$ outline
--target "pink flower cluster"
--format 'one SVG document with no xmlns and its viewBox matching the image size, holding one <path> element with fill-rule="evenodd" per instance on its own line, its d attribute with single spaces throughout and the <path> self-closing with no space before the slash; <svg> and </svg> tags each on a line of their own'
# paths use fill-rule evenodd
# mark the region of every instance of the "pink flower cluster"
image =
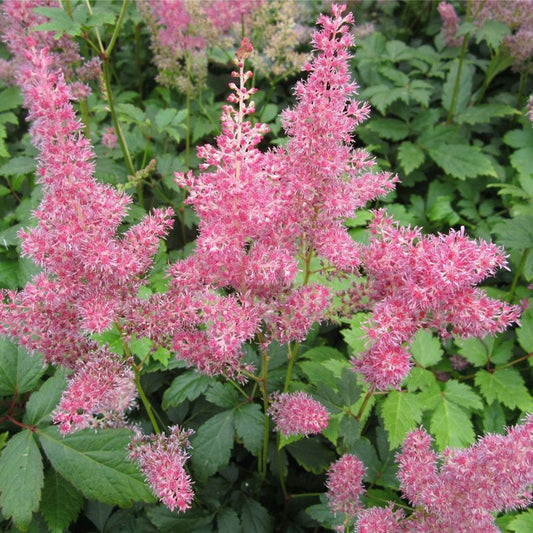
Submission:
<svg viewBox="0 0 533 533">
<path fill-rule="evenodd" d="M 2 4 L 3 20 L 1 24 L 2 39 L 7 45 L 13 56 L 9 63 L 11 68 L 5 74 L 10 74 L 9 79 L 16 82 L 14 74 L 26 60 L 25 55 L 28 47 L 33 47 L 39 50 L 46 48 L 51 51 L 49 53 L 52 69 L 62 71 L 65 78 L 70 81 L 70 89 L 79 98 L 86 98 L 90 92 L 90 88 L 85 82 L 96 78 L 100 69 L 100 61 L 97 57 L 84 63 L 84 58 L 80 55 L 78 46 L 70 36 L 64 35 L 55 40 L 53 31 L 33 30 L 39 25 L 48 21 L 47 17 L 36 13 L 34 9 L 40 7 L 59 7 L 59 3 L 55 0 L 4 0 Z"/>
<path fill-rule="evenodd" d="M 375 211 L 370 227 L 371 238 L 363 253 L 363 262 L 367 277 L 366 295 L 372 304 L 372 314 L 365 326 L 369 348 L 353 360 L 355 369 L 363 374 L 368 382 L 380 389 L 398 386 L 410 370 L 410 355 L 406 346 L 419 328 L 434 328 L 442 338 L 493 335 L 504 330 L 520 316 L 520 308 L 488 297 L 485 292 L 474 286 L 506 265 L 505 256 L 501 249 L 490 243 L 468 239 L 463 230 L 452 230 L 446 235 L 422 235 L 419 228 L 399 227 L 383 210 Z"/>
<path fill-rule="evenodd" d="M 139 433 L 132 441 L 129 446 L 129 459 L 137 463 L 152 490 L 165 505 L 172 511 L 177 510 L 183 512 L 190 508 L 194 495 L 192 488 L 192 481 L 185 468 L 185 464 L 189 456 L 187 450 L 190 446 L 189 439 L 192 434 L 192 430 L 184 430 L 176 426 L 169 426 L 169 436 L 163 434 L 146 436 Z"/>
<path fill-rule="evenodd" d="M 380 532 L 391 533 L 424 533 L 437 531 L 460 533 L 496 533 L 500 530 L 494 524 L 494 513 L 527 507 L 532 501 L 531 486 L 533 482 L 533 416 L 530 415 L 523 423 L 509 429 L 506 435 L 486 435 L 470 448 L 458 450 L 448 449 L 438 456 L 431 448 L 431 437 L 422 429 L 411 432 L 406 439 L 397 458 L 399 468 L 398 475 L 402 492 L 415 508 L 414 514 L 407 519 L 401 511 L 393 512 L 392 504 L 387 508 L 363 510 L 359 513 L 356 531 L 360 533 Z"/>
<path fill-rule="evenodd" d="M 516 71 L 526 70 L 530 68 L 531 57 L 533 56 L 533 2 L 530 0 L 515 0 L 511 1 L 493 0 L 474 0 L 473 5 L 474 11 L 480 9 L 476 22 L 483 23 L 491 20 L 501 22 L 505 24 L 512 30 L 512 34 L 504 37 L 504 43 L 514 60 L 513 67 Z"/>
<path fill-rule="evenodd" d="M 123 363 L 118 356 L 104 350 L 91 353 L 91 359 L 86 363 L 81 364 L 79 370 L 70 381 L 53 415 L 53 421 L 59 425 L 61 433 L 65 434 L 89 427 L 95 428 L 104 427 L 123 427 L 127 425 L 125 415 L 135 404 L 137 393 L 134 381 L 134 374 L 127 361 Z"/>
<path fill-rule="evenodd" d="M 294 435 L 302 435 L 307 436 L 311 434 L 319 433 L 328 426 L 329 414 L 323 405 L 302 391 L 293 393 L 274 393 L 271 397 L 271 404 L 268 413 L 273 419 L 275 423 L 275 430 L 281 433 L 285 438 Z"/>
<path fill-rule="evenodd" d="M 455 36 L 460 24 L 460 20 L 452 4 L 445 1 L 441 1 L 438 6 L 438 10 L 443 22 L 443 27 L 444 41 L 449 46 L 460 46 L 462 39 Z"/>
<path fill-rule="evenodd" d="M 234 43 L 235 37 L 224 43 L 224 39 L 233 28 L 240 35 L 241 21 L 261 5 L 262 0 L 234 0 L 230 2 L 223 0 L 204 0 L 200 2 L 181 0 L 137 0 L 140 11 L 150 27 L 152 47 L 159 72 L 158 80 L 164 85 L 177 86 L 185 92 L 190 91 L 197 85 L 201 85 L 207 76 L 207 47 L 218 45 L 223 46 Z"/>
<path fill-rule="evenodd" d="M 353 518 L 361 508 L 360 497 L 364 492 L 364 488 L 362 483 L 366 470 L 365 466 L 359 458 L 351 454 L 345 454 L 330 466 L 327 475 L 326 486 L 328 490 L 327 495 L 329 507 L 334 514 L 341 513 Z"/>
</svg>

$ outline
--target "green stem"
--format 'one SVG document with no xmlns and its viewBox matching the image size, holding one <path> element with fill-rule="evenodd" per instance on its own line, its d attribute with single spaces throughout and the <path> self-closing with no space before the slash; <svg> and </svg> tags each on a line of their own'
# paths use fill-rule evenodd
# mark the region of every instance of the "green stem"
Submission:
<svg viewBox="0 0 533 533">
<path fill-rule="evenodd" d="M 518 282 L 519 279 L 522 273 L 524 268 L 530 252 L 531 252 L 531 248 L 527 248 L 523 251 L 520 263 L 515 273 L 510 289 L 508 294 L 507 299 L 510 303 L 513 300 Z"/>
<path fill-rule="evenodd" d="M 364 399 L 362 404 L 358 412 L 355 416 L 355 418 L 358 422 L 360 421 L 366 407 L 368 403 L 373 395 L 375 390 L 375 386 L 372 386 L 367 392 Z"/>
<path fill-rule="evenodd" d="M 288 359 L 289 359 L 287 371 L 284 385 L 283 392 L 287 392 L 288 390 L 291 379 L 293 368 L 297 355 L 301 343 L 296 343 L 291 350 L 291 345 L 288 346 L 289 355 Z"/>
<path fill-rule="evenodd" d="M 185 161 L 185 166 L 188 170 L 190 167 L 190 137 L 191 139 L 190 132 L 190 104 L 191 102 L 190 89 L 187 89 L 186 94 L 186 138 Z"/>
<path fill-rule="evenodd" d="M 282 468 L 281 455 L 281 451 L 279 446 L 280 442 L 280 435 L 278 432 L 276 441 L 277 447 L 277 458 L 279 478 L 282 491 L 286 501 L 289 497 L 286 487 L 284 475 Z"/>
<path fill-rule="evenodd" d="M 156 434 L 160 434 L 161 432 L 158 425 L 151 406 L 149 401 L 144 391 L 140 382 L 140 376 L 139 372 L 134 365 L 134 373 L 135 375 L 134 382 L 142 402 L 144 406 Z"/>
<path fill-rule="evenodd" d="M 114 103 L 110 81 L 109 62 L 109 58 L 106 56 L 103 62 L 103 72 L 107 99 L 110 110 L 112 120 L 120 147 L 129 173 L 133 176 L 135 175 L 135 171 L 130 153 L 128 149 L 126 141 L 119 123 L 117 114 Z"/>
<path fill-rule="evenodd" d="M 260 382 L 260 387 L 263 399 L 264 417 L 264 428 L 263 445 L 261 453 L 261 466 L 260 473 L 261 481 L 264 481 L 266 476 L 268 455 L 268 451 L 270 423 L 268 413 L 269 404 L 268 399 L 267 385 L 268 365 L 268 355 L 265 350 L 261 349 L 262 371 L 262 376 Z M 262 333 L 258 336 L 260 341 L 262 344 Z"/>
<path fill-rule="evenodd" d="M 89 116 L 87 104 L 87 100 L 85 99 L 80 99 L 79 103 L 82 120 L 82 121 L 84 125 L 84 134 L 87 139 L 90 139 L 90 131 Z"/>
<path fill-rule="evenodd" d="M 125 14 L 128 0 L 123 0 L 121 9 L 117 23 L 115 26 L 113 34 L 106 50 L 105 51 L 105 56 L 108 57 L 113 49 L 115 44 L 118 37 L 119 32 L 121 28 Z"/>
</svg>

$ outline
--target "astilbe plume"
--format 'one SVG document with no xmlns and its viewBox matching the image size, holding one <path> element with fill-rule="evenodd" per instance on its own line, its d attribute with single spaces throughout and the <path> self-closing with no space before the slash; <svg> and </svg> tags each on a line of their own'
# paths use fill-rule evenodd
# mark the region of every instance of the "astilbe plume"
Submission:
<svg viewBox="0 0 533 533">
<path fill-rule="evenodd" d="M 411 432 L 407 436 L 397 457 L 400 486 L 402 493 L 414 507 L 413 515 L 406 516 L 402 509 L 395 511 L 392 501 L 388 507 L 358 510 L 355 531 L 359 533 L 496 533 L 500 530 L 495 525 L 495 513 L 525 508 L 532 503 L 531 486 L 533 482 L 533 416 L 529 415 L 522 424 L 507 429 L 507 435 L 488 434 L 466 449 L 447 449 L 439 454 L 432 450 L 432 439 L 423 428 Z M 352 489 L 357 498 L 364 493 L 361 486 L 362 472 L 352 480 Z M 340 483 L 339 493 L 348 494 L 351 488 Z M 332 492 L 331 483 L 328 479 L 328 495 Z M 330 467 L 336 470 L 339 461 Z"/>
<path fill-rule="evenodd" d="M 445 43 L 449 46 L 459 46 L 463 40 L 459 37 L 455 37 L 460 24 L 460 20 L 452 4 L 445 1 L 441 1 L 438 6 L 438 10 L 443 22 L 443 31 Z"/>
<path fill-rule="evenodd" d="M 364 493 L 363 480 L 366 470 L 365 466 L 359 458 L 351 454 L 346 454 L 331 465 L 327 473 L 327 481 L 326 481 L 328 505 L 331 510 L 334 514 L 341 513 L 345 514 L 349 518 L 353 518 L 361 508 L 360 496 Z"/>
<path fill-rule="evenodd" d="M 355 369 L 363 374 L 368 382 L 380 389 L 398 386 L 410 370 L 410 356 L 406 345 L 420 328 L 433 328 L 443 338 L 493 335 L 504 330 L 520 316 L 520 308 L 488 297 L 485 292 L 475 286 L 486 277 L 494 274 L 498 268 L 506 266 L 504 251 L 492 243 L 467 239 L 463 228 L 458 231 L 452 230 L 446 235 L 422 235 L 419 228 L 399 227 L 383 210 L 375 211 L 370 227 L 370 241 L 363 251 L 363 262 L 367 276 L 366 293 L 373 311 L 365 326 L 369 348 L 354 359 Z"/>
<path fill-rule="evenodd" d="M 3 0 L 2 5 L 2 16 L 1 29 L 2 39 L 7 45 L 13 57 L 9 62 L 8 81 L 16 82 L 16 72 L 26 61 L 26 51 L 29 45 L 39 50 L 48 48 L 51 64 L 51 68 L 61 70 L 64 76 L 70 83 L 71 91 L 79 98 L 84 98 L 89 95 L 90 89 L 86 82 L 97 77 L 101 62 L 98 57 L 87 61 L 80 55 L 78 44 L 68 35 L 62 35 L 59 39 L 55 38 L 54 31 L 36 30 L 37 26 L 48 21 L 48 17 L 36 13 L 33 9 L 44 7 L 59 7 L 59 3 L 55 0 Z"/>
<path fill-rule="evenodd" d="M 262 0 L 235 0 L 231 2 L 224 0 L 204 0 L 200 2 L 193 0 L 137 0 L 138 7 L 150 30 L 151 42 L 155 62 L 159 70 L 158 81 L 164 85 L 178 88 L 183 92 L 192 92 L 203 85 L 207 76 L 207 48 L 218 44 L 222 47 L 232 46 L 236 40 L 232 33 L 240 35 L 240 29 L 243 18 L 247 18 L 262 2 Z"/>
<path fill-rule="evenodd" d="M 129 445 L 129 459 L 137 463 L 152 490 L 165 505 L 172 511 L 176 510 L 183 512 L 190 508 L 194 496 L 191 479 L 185 468 L 185 464 L 189 456 L 187 450 L 190 446 L 189 439 L 192 434 L 192 430 L 184 430 L 176 426 L 169 426 L 169 435 L 160 434 L 156 435 L 143 435 L 139 432 Z"/>
<path fill-rule="evenodd" d="M 491 0 L 473 0 L 472 7 L 474 12 L 479 11 L 475 21 L 478 24 L 482 24 L 488 21 L 497 21 L 506 24 L 512 31 L 511 35 L 506 35 L 503 41 L 510 54 L 513 59 L 513 69 L 517 71 L 530 70 L 533 53 L 533 0 L 515 0 L 511 1 Z"/>
<path fill-rule="evenodd" d="M 70 380 L 67 388 L 63 393 L 59 404 L 53 414 L 53 421 L 58 425 L 62 434 L 70 433 L 89 427 L 95 428 L 104 427 L 122 427 L 127 425 L 126 415 L 129 410 L 134 407 L 137 393 L 134 381 L 134 373 L 130 366 L 131 361 L 121 361 L 118 355 L 102 350 L 98 352 L 92 352 L 90 361 L 81 363 L 78 370 Z"/>
<path fill-rule="evenodd" d="M 262 123 L 251 124 L 248 117 L 255 109 L 251 96 L 256 91 L 245 87 L 252 74 L 244 69 L 244 61 L 252 52 L 251 44 L 245 40 L 239 49 L 235 77 L 239 81 L 230 85 L 234 92 L 228 98 L 230 104 L 223 108 L 222 133 L 217 140 L 217 146 L 208 145 L 198 148 L 198 154 L 204 161 L 199 175 L 177 174 L 177 183 L 189 189 L 188 203 L 193 206 L 200 220 L 195 252 L 188 259 L 171 266 L 171 291 L 186 291 L 189 296 L 207 291 L 231 288 L 232 294 L 224 298 L 240 305 L 244 316 L 251 317 L 239 338 L 246 341 L 264 323 L 267 338 L 285 342 L 302 339 L 313 322 L 321 319 L 330 302 L 329 289 L 316 283 L 295 287 L 299 258 L 309 258 L 315 252 L 340 271 L 353 271 L 359 260 L 359 251 L 341 222 L 369 200 L 385 193 L 393 187 L 396 178 L 386 173 L 372 174 L 373 162 L 367 153 L 351 147 L 353 128 L 368 116 L 369 107 L 354 100 L 356 88 L 349 75 L 347 48 L 354 43 L 347 29 L 352 16 L 342 17 L 342 8 L 334 6 L 334 18 L 321 17 L 322 30 L 315 32 L 313 39 L 315 58 L 305 67 L 310 76 L 296 87 L 296 107 L 284 113 L 284 123 L 289 139 L 286 148 L 262 153 L 257 147 L 269 129 Z M 147 330 L 158 327 L 147 323 Z M 195 336 L 202 336 L 204 332 L 194 332 Z"/>
<path fill-rule="evenodd" d="M 319 433 L 328 426 L 329 414 L 323 405 L 302 391 L 292 393 L 274 393 L 271 397 L 271 404 L 268 413 L 273 419 L 275 423 L 275 429 L 286 437 L 294 435 L 307 435 Z"/>
<path fill-rule="evenodd" d="M 19 61 L 18 82 L 21 86 L 31 125 L 30 132 L 33 143 L 39 151 L 37 175 L 43 189 L 43 199 L 34 214 L 37 225 L 20 233 L 23 254 L 32 258 L 41 269 L 22 291 L 4 291 L 0 311 L 2 332 L 30 350 L 42 353 L 45 361 L 76 369 L 56 417 L 64 431 L 92 424 L 99 406 L 103 409 L 102 424 L 109 418 L 111 425 L 118 425 L 126 410 L 134 403 L 135 396 L 131 371 L 112 359 L 111 355 L 89 337 L 88 333 L 101 332 L 123 319 L 129 308 L 137 305 L 137 293 L 162 237 L 166 235 L 172 223 L 170 209 L 156 210 L 120 236 L 115 233 L 125 214 L 130 198 L 95 180 L 92 147 L 82 134 L 83 126 L 76 116 L 71 103 L 73 95 L 61 72 L 53 68 L 53 61 L 47 49 L 33 48 L 34 40 L 29 38 L 25 62 Z M 76 419 L 74 410 L 83 411 L 83 417 Z M 78 402 L 81 397 L 86 398 L 85 406 Z M 118 374 L 111 380 L 112 369 Z M 82 390 L 83 395 L 73 398 Z"/>
</svg>

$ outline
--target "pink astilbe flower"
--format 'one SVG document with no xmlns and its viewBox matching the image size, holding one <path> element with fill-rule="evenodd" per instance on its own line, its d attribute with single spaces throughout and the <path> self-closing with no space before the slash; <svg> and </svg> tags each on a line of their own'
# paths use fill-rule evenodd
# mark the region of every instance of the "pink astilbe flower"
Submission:
<svg viewBox="0 0 533 533">
<path fill-rule="evenodd" d="M 475 23 L 482 25 L 485 21 L 497 21 L 506 24 L 512 31 L 511 35 L 505 35 L 503 42 L 513 59 L 513 69 L 517 71 L 522 71 L 530 68 L 531 59 L 533 55 L 533 2 L 530 0 L 515 0 L 511 1 L 493 0 L 474 0 L 473 5 L 474 12 L 480 10 L 476 18 Z"/>
<path fill-rule="evenodd" d="M 443 22 L 443 31 L 445 43 L 449 46 L 459 46 L 462 42 L 462 38 L 458 37 L 455 37 L 460 24 L 460 20 L 452 4 L 444 1 L 441 1 L 438 6 L 438 10 Z"/>
<path fill-rule="evenodd" d="M 107 128 L 103 133 L 101 139 L 102 144 L 107 148 L 110 149 L 116 148 L 118 145 L 118 141 L 115 129 L 112 126 Z"/>
<path fill-rule="evenodd" d="M 190 447 L 189 439 L 194 431 L 181 429 L 177 426 L 169 426 L 169 435 L 162 434 L 146 436 L 139 433 L 129 445 L 129 459 L 136 462 L 154 493 L 171 511 L 177 510 L 183 512 L 190 508 L 194 496 L 191 479 L 185 469 L 185 464 L 189 456 L 187 451 Z"/>
<path fill-rule="evenodd" d="M 357 522 L 355 528 L 355 533 L 402 533 L 406 531 L 399 523 L 403 518 L 403 513 L 401 510 L 393 511 L 392 504 L 388 507 L 383 508 L 379 507 L 375 507 L 361 511 L 358 515 Z"/>
<path fill-rule="evenodd" d="M 262 3 L 262 0 L 204 0 L 200 2 L 193 0 L 136 0 L 141 13 L 146 20 L 151 34 L 151 46 L 154 53 L 154 60 L 159 70 L 158 81 L 164 85 L 177 87 L 184 92 L 191 92 L 197 87 L 203 85 L 207 76 L 207 48 L 218 44 L 222 47 L 232 46 L 237 39 L 231 35 L 231 30 L 240 35 L 241 21 Z"/>
<path fill-rule="evenodd" d="M 31 46 L 27 51 L 27 63 L 20 67 L 19 81 L 22 86 L 25 104 L 29 111 L 28 118 L 32 123 L 30 131 L 34 145 L 39 149 L 37 179 L 43 186 L 43 200 L 34 214 L 38 225 L 20 233 L 23 254 L 32 258 L 43 270 L 21 292 L 7 292 L 0 311 L 4 333 L 16 339 L 30 350 L 42 352 L 46 361 L 72 366 L 96 349 L 96 345 L 85 332 L 101 332 L 110 327 L 131 306 L 136 305 L 138 287 L 143 283 L 142 277 L 150 267 L 161 238 L 165 236 L 172 224 L 170 209 L 156 210 L 118 238 L 115 234 L 131 199 L 108 186 L 99 183 L 93 178 L 94 165 L 91 145 L 82 135 L 82 123 L 77 119 L 71 103 L 72 94 L 61 73 L 51 68 L 52 61 L 46 49 L 39 51 Z"/>
<path fill-rule="evenodd" d="M 451 230 L 448 235 L 423 236 L 418 228 L 401 228 L 383 210 L 374 212 L 374 218 L 370 225 L 371 239 L 363 254 L 364 267 L 367 274 L 366 294 L 372 304 L 372 315 L 365 325 L 369 348 L 354 360 L 355 369 L 361 372 L 367 381 L 380 389 L 398 386 L 410 369 L 410 356 L 405 346 L 419 328 L 434 328 L 443 339 L 452 336 L 464 337 L 493 335 L 504 330 L 520 316 L 520 308 L 490 298 L 475 285 L 507 264 L 502 249 L 490 243 L 468 239 L 462 230 Z"/>
<path fill-rule="evenodd" d="M 334 514 L 339 513 L 343 513 L 350 518 L 354 517 L 361 507 L 360 496 L 364 493 L 363 480 L 366 470 L 364 465 L 361 460 L 354 455 L 346 454 L 330 466 L 327 475 L 326 486 L 328 490 L 327 495 L 328 503 L 329 507 Z"/>
<path fill-rule="evenodd" d="M 69 380 L 68 386 L 63 394 L 60 402 L 53 414 L 53 421 L 58 424 L 62 435 L 89 427 L 95 428 L 108 427 L 123 427 L 127 425 L 125 415 L 135 404 L 137 393 L 134 381 L 134 374 L 128 364 L 120 361 L 119 357 L 104 350 L 91 353 L 91 358 L 87 363 L 81 364 L 73 376 Z"/>
<path fill-rule="evenodd" d="M 57 40 L 54 36 L 55 31 L 35 30 L 38 25 L 48 22 L 48 17 L 35 13 L 34 8 L 45 7 L 60 7 L 60 3 L 55 0 L 3 0 L 2 5 L 2 14 L 3 18 L 1 26 L 2 39 L 6 44 L 13 57 L 10 61 L 11 65 L 11 71 L 17 71 L 21 65 L 26 62 L 26 53 L 29 46 L 38 49 L 48 48 L 52 70 L 60 69 L 67 81 L 73 81 L 80 78 L 87 82 L 83 75 L 86 66 L 94 65 L 95 59 L 84 63 L 77 44 L 69 35 L 63 35 Z M 77 82 L 75 89 L 78 97 L 86 97 L 90 91 L 89 86 Z"/>
<path fill-rule="evenodd" d="M 307 436 L 311 434 L 319 433 L 328 426 L 329 414 L 323 405 L 302 391 L 293 393 L 274 393 L 271 397 L 272 402 L 268 412 L 275 422 L 275 429 L 286 437 L 294 435 L 302 435 Z"/>
</svg>

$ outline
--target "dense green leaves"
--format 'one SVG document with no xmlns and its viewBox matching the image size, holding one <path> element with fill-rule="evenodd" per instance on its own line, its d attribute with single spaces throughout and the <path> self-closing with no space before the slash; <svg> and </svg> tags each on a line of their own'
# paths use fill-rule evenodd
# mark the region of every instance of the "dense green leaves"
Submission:
<svg viewBox="0 0 533 533">
<path fill-rule="evenodd" d="M 391 448 L 395 448 L 401 444 L 409 431 L 416 428 L 421 421 L 424 407 L 421 397 L 407 392 L 391 391 L 387 396 L 382 405 L 382 415 L 385 427 L 388 433 L 389 442 Z"/>
<path fill-rule="evenodd" d="M 85 496 L 108 504 L 126 506 L 135 501 L 153 502 L 153 496 L 147 487 L 142 476 L 134 464 L 126 460 L 128 443 L 132 440 L 132 432 L 121 429 L 105 429 L 96 433 L 90 429 L 80 431 L 63 437 L 54 426 L 38 431 L 39 440 L 47 456 L 55 470 Z"/>
</svg>

